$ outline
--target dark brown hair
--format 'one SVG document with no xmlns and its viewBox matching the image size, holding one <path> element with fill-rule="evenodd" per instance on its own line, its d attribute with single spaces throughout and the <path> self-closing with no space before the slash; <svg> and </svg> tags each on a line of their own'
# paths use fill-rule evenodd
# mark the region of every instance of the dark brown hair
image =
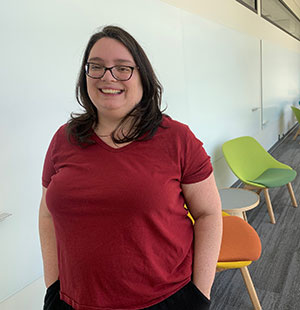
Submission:
<svg viewBox="0 0 300 310">
<path fill-rule="evenodd" d="M 84 109 L 84 113 L 71 113 L 71 117 L 67 126 L 67 135 L 70 142 L 78 144 L 82 146 L 96 143 L 90 138 L 93 133 L 92 129 L 98 122 L 97 110 L 90 99 L 87 90 L 85 66 L 92 48 L 97 41 L 104 37 L 114 39 L 122 43 L 130 52 L 138 68 L 141 79 L 143 90 L 143 95 L 141 100 L 122 120 L 119 125 L 112 134 L 112 138 L 115 143 L 124 143 L 136 140 L 142 140 L 149 139 L 153 136 L 160 125 L 162 120 L 161 101 L 162 87 L 155 74 L 151 64 L 143 49 L 131 35 L 120 27 L 112 26 L 105 26 L 102 30 L 94 34 L 90 39 L 85 50 L 76 87 L 76 97 L 78 102 Z M 121 129 L 129 118 L 132 120 L 129 132 L 121 138 L 116 136 L 117 129 Z"/>
</svg>

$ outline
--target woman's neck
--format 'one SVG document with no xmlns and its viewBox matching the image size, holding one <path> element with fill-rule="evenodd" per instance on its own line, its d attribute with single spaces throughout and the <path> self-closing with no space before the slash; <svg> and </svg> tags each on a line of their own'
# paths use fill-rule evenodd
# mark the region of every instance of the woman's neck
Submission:
<svg viewBox="0 0 300 310">
<path fill-rule="evenodd" d="M 113 118 L 103 117 L 102 115 L 98 115 L 98 123 L 96 124 L 94 129 L 97 134 L 100 135 L 111 135 L 111 134 L 119 125 L 122 119 L 117 118 Z"/>
<path fill-rule="evenodd" d="M 99 119 L 98 123 L 94 126 L 94 131 L 99 138 L 104 142 L 110 146 L 116 148 L 122 147 L 130 143 L 131 142 L 127 143 L 117 144 L 112 140 L 112 133 L 116 130 L 114 137 L 122 139 L 123 138 L 125 133 L 125 136 L 128 132 L 130 128 L 130 121 L 126 121 L 126 122 L 119 130 L 118 128 L 120 124 L 121 120 L 110 120 L 101 118 L 101 119 L 97 118 Z"/>
</svg>

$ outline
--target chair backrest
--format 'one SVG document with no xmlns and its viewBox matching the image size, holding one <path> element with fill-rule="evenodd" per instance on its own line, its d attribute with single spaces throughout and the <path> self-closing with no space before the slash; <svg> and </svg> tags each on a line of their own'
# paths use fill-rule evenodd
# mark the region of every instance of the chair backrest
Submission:
<svg viewBox="0 0 300 310">
<path fill-rule="evenodd" d="M 236 216 L 224 216 L 223 219 L 223 231 L 221 247 L 219 255 L 218 262 L 224 262 L 247 261 L 254 261 L 260 258 L 262 248 L 260 239 L 257 233 L 252 226 L 242 219 Z"/>
<path fill-rule="evenodd" d="M 253 180 L 263 173 L 266 169 L 273 168 L 279 168 L 282 164 L 275 160 L 255 139 L 249 136 L 244 136 L 242 137 L 236 138 L 228 141 L 223 144 L 222 148 L 224 156 L 229 166 L 233 172 L 240 180 L 245 181 Z"/>
<path fill-rule="evenodd" d="M 293 106 L 291 106 L 291 108 L 294 114 L 297 119 L 297 120 L 299 123 L 300 125 L 300 109 L 297 108 Z"/>
</svg>

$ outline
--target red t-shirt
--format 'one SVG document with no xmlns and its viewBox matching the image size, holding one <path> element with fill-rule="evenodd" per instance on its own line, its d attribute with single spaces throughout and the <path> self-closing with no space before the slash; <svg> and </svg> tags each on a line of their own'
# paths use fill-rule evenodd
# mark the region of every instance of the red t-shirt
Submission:
<svg viewBox="0 0 300 310">
<path fill-rule="evenodd" d="M 186 126 L 165 116 L 162 124 L 168 128 L 159 128 L 154 137 L 147 141 L 136 141 L 118 149 L 111 148 L 93 133 L 92 139 L 97 143 L 84 148 L 68 143 L 65 131 L 66 125 L 62 126 L 53 137 L 46 156 L 43 173 L 43 186 L 47 188 L 46 202 L 53 218 L 57 241 L 60 284 L 61 288 L 60 295 L 63 300 L 77 310 L 107 310 L 111 309 L 126 310 L 141 309 L 160 302 L 180 289 L 191 280 L 193 253 L 193 227 L 184 208 L 184 199 L 180 185 L 198 182 L 207 178 L 213 172 L 210 160 L 201 143 Z"/>
</svg>

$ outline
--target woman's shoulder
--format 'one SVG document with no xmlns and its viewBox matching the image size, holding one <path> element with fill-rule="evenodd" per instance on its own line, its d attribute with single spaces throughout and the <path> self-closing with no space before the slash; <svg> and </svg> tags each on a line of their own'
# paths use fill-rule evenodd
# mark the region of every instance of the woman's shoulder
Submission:
<svg viewBox="0 0 300 310">
<path fill-rule="evenodd" d="M 67 123 L 60 125 L 52 135 L 52 139 L 51 143 L 53 146 L 59 144 L 64 143 L 62 142 L 66 141 L 67 135 Z"/>
<path fill-rule="evenodd" d="M 62 138 L 66 136 L 67 130 L 67 125 L 69 124 L 65 123 L 61 125 L 60 125 L 56 131 L 55 130 L 54 137 Z"/>
<path fill-rule="evenodd" d="M 202 141 L 198 139 L 194 132 L 190 129 L 189 125 L 186 124 L 176 120 L 173 120 L 170 116 L 166 115 L 164 115 L 162 123 L 162 132 L 164 131 L 163 135 L 167 138 L 178 143 L 179 140 L 180 142 L 186 145 L 186 144 L 190 142 L 194 143 L 198 143 L 200 142 L 202 146 Z"/>
<path fill-rule="evenodd" d="M 188 131 L 189 133 L 190 131 L 188 125 L 173 119 L 169 116 L 164 114 L 162 122 L 162 127 L 168 129 L 170 133 L 175 134 L 182 135 L 186 135 Z"/>
</svg>

